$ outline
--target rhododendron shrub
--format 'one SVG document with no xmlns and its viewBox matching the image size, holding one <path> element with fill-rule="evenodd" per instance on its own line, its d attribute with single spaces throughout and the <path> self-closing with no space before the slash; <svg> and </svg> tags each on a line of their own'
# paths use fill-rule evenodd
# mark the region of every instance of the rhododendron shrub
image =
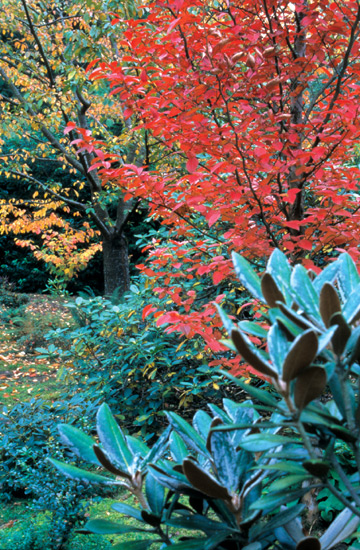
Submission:
<svg viewBox="0 0 360 550">
<path fill-rule="evenodd" d="M 306 267 L 315 269 L 337 250 L 347 249 L 357 260 L 360 222 L 358 187 L 359 169 L 351 163 L 359 136 L 359 40 L 360 3 L 352 0 L 327 1 L 245 0 L 206 1 L 202 0 L 156 1 L 142 3 L 141 18 L 124 20 L 114 15 L 113 24 L 124 24 L 123 38 L 118 45 L 119 57 L 109 64 L 97 60 L 90 68 L 91 78 L 109 81 L 112 96 L 117 97 L 124 122 L 143 142 L 143 165 L 124 164 L 114 165 L 110 148 L 96 161 L 105 180 L 121 187 L 127 201 L 135 197 L 149 204 L 151 213 L 169 227 L 171 242 L 154 242 L 149 263 L 140 267 L 149 275 L 158 279 L 158 291 L 171 296 L 175 310 L 159 317 L 157 322 L 166 322 L 191 336 L 214 314 L 212 305 L 196 313 L 197 296 L 196 283 L 208 277 L 225 288 L 231 275 L 230 252 L 239 251 L 260 267 L 274 248 L 279 248 L 294 261 L 302 261 Z M 91 136 L 83 136 L 82 147 L 94 150 Z M 206 337 L 207 344 L 216 348 L 213 330 Z"/>
</svg>

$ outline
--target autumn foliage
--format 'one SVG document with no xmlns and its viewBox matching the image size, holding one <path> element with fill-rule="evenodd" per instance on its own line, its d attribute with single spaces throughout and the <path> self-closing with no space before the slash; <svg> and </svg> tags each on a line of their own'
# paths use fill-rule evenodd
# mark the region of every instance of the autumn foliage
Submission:
<svg viewBox="0 0 360 550">
<path fill-rule="evenodd" d="M 176 308 L 159 319 L 189 335 L 201 331 L 213 349 L 217 349 L 211 328 L 205 335 L 203 321 L 213 314 L 212 306 L 207 306 L 205 312 L 186 314 L 196 302 L 196 286 L 187 294 L 181 289 L 185 280 L 195 281 L 209 274 L 216 285 L 231 276 L 230 251 L 240 251 L 260 266 L 275 246 L 285 251 L 291 258 L 315 269 L 334 251 L 346 249 L 358 260 L 359 222 L 358 167 L 354 164 L 360 127 L 358 118 L 360 77 L 359 44 L 356 38 L 359 32 L 360 4 L 354 1 L 326 2 L 257 0 L 210 2 L 190 0 L 148 2 L 143 8 L 143 18 L 120 21 L 126 28 L 119 46 L 122 56 L 111 63 L 95 62 L 90 68 L 92 80 L 105 79 L 111 84 L 111 94 L 117 97 L 125 121 L 131 121 L 133 132 L 143 132 L 146 150 L 143 166 L 121 164 L 119 168 L 109 167 L 110 149 L 103 164 L 102 177 L 124 189 L 126 200 L 136 197 L 149 203 L 152 213 L 170 228 L 171 240 L 164 245 L 160 242 L 153 242 L 150 263 L 140 268 L 159 280 L 159 293 L 170 295 Z M 89 137 L 82 142 L 85 148 L 92 147 Z M 114 16 L 114 25 L 121 19 Z"/>
</svg>

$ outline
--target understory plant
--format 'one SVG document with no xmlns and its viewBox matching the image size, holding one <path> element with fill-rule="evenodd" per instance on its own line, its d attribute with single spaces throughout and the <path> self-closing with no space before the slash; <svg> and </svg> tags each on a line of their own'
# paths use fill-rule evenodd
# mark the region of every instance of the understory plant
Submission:
<svg viewBox="0 0 360 550">
<path fill-rule="evenodd" d="M 59 427 L 62 440 L 79 456 L 95 466 L 90 472 L 56 460 L 51 461 L 61 472 L 84 483 L 125 486 L 138 500 L 138 508 L 119 502 L 112 507 L 121 514 L 133 517 L 138 522 L 136 527 L 94 518 L 84 526 L 84 532 L 107 534 L 125 534 L 135 531 L 142 532 L 142 540 L 122 542 L 115 547 L 121 550 L 171 547 L 177 550 L 262 550 L 276 548 L 284 550 L 329 550 L 341 542 L 356 538 L 360 523 L 360 407 L 359 403 L 360 345 L 360 277 L 350 256 L 344 253 L 317 275 L 300 265 L 291 268 L 284 254 L 275 249 L 260 279 L 245 259 L 234 253 L 235 270 L 241 282 L 262 305 L 263 318 L 256 322 L 231 320 L 223 310 L 219 311 L 230 338 L 224 342 L 256 370 L 264 381 L 263 388 L 225 373 L 248 397 L 238 404 L 225 398 L 222 408 L 212 404 L 196 413 L 191 424 L 174 412 L 166 412 L 169 426 L 151 449 L 140 440 L 123 432 L 105 404 L 100 407 L 97 417 L 98 440 L 94 440 L 72 426 L 63 425 Z M 325 528 L 309 534 L 308 501 L 317 506 L 318 495 L 321 500 L 332 497 L 335 509 L 340 510 Z M 100 467 L 105 468 L 107 476 L 97 472 Z M 346 461 L 342 454 L 346 446 Z"/>
<path fill-rule="evenodd" d="M 84 295 L 68 304 L 77 326 L 63 327 L 49 333 L 47 337 L 50 342 L 62 342 L 61 346 L 49 346 L 48 350 L 43 348 L 39 350 L 43 355 L 56 354 L 63 366 L 62 373 L 63 380 L 69 382 L 69 392 L 73 392 L 74 385 L 92 400 L 96 396 L 106 401 L 120 420 L 133 432 L 137 430 L 150 437 L 164 425 L 163 409 L 173 410 L 181 407 L 193 409 L 206 404 L 207 400 L 214 400 L 226 394 L 226 388 L 219 388 L 222 377 L 208 366 L 208 357 L 199 338 L 190 341 L 186 338 L 180 339 L 176 334 L 165 334 L 152 318 L 143 314 L 144 306 L 151 300 L 156 306 L 162 302 L 154 294 L 153 289 L 139 282 L 139 286 L 131 285 L 130 291 L 119 301 Z"/>
</svg>

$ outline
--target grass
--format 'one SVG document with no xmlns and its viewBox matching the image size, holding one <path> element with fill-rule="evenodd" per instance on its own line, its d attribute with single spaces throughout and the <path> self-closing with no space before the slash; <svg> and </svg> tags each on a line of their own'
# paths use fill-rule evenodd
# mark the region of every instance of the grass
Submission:
<svg viewBox="0 0 360 550">
<path fill-rule="evenodd" d="M 0 406 L 10 406 L 18 402 L 23 402 L 38 397 L 51 401 L 61 397 L 61 386 L 56 378 L 59 365 L 37 357 L 36 348 L 46 345 L 45 334 L 52 328 L 61 328 L 72 322 L 70 314 L 66 309 L 66 303 L 61 299 L 42 296 L 32 295 L 27 303 L 15 308 L 2 307 L 0 313 Z"/>
</svg>

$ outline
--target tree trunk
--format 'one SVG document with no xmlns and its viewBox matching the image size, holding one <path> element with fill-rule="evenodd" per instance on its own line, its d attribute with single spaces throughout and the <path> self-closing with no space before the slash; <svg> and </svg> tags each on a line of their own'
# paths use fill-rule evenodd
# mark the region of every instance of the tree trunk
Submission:
<svg viewBox="0 0 360 550">
<path fill-rule="evenodd" d="M 104 284 L 104 291 L 106 296 L 111 296 L 116 289 L 121 296 L 125 291 L 129 290 L 130 284 L 128 247 L 126 238 L 122 235 L 115 235 L 110 238 L 103 238 L 102 247 L 103 245 L 103 262 Z"/>
</svg>

